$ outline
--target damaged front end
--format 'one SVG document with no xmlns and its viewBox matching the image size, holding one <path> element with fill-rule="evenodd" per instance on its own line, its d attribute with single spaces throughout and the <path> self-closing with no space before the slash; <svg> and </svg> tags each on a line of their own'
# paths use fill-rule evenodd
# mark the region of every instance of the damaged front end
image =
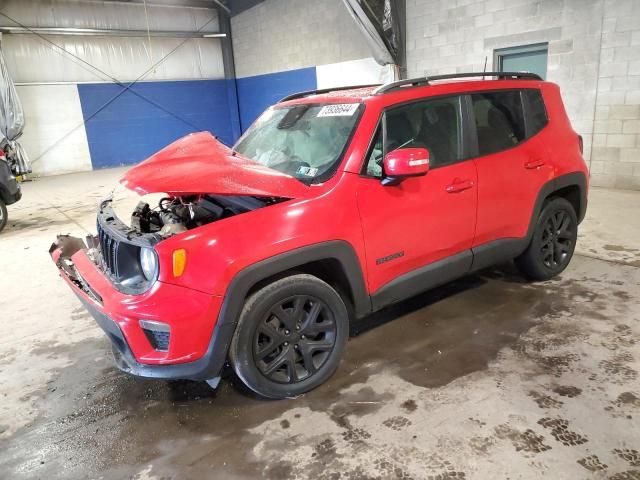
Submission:
<svg viewBox="0 0 640 480">
<path fill-rule="evenodd" d="M 102 303 L 102 298 L 95 290 L 91 288 L 79 272 L 75 264 L 72 260 L 72 257 L 81 250 L 88 251 L 87 244 L 82 239 L 68 235 L 58 235 L 55 242 L 50 247 L 49 252 L 57 266 L 69 281 L 93 300 L 98 303 Z M 91 236 L 87 236 L 87 242 L 93 242 L 95 237 Z"/>
<path fill-rule="evenodd" d="M 118 291 L 132 295 L 143 293 L 149 289 L 157 278 L 157 259 L 144 262 L 145 258 L 156 256 L 153 246 L 163 239 L 160 235 L 144 233 L 123 223 L 116 215 L 111 206 L 111 200 L 106 200 L 101 203 L 97 218 L 97 236 L 87 236 L 84 241 L 75 237 L 60 235 L 50 249 L 50 254 L 58 256 L 54 260 L 60 269 L 64 271 L 72 282 L 95 300 L 101 301 L 99 297 L 78 273 L 71 258 L 80 250 L 84 250 L 88 259 L 93 263 Z M 150 263 L 152 268 L 144 266 Z"/>
<path fill-rule="evenodd" d="M 140 376 L 155 378 L 205 380 L 215 385 L 226 358 L 226 342 L 229 332 L 208 338 L 199 336 L 197 332 L 210 331 L 218 316 L 222 300 L 220 296 L 208 295 L 193 289 L 157 281 L 159 274 L 159 259 L 155 246 L 165 239 L 199 227 L 276 203 L 284 199 L 269 197 L 203 195 L 165 196 L 159 199 L 153 209 L 147 201 L 140 201 L 133 211 L 128 225 L 116 215 L 113 196 L 101 202 L 97 216 L 97 235 L 82 239 L 66 235 L 59 235 L 49 251 L 62 276 L 111 341 L 116 365 L 125 372 Z"/>
<path fill-rule="evenodd" d="M 206 194 L 175 197 L 163 197 L 153 209 L 148 202 L 140 201 L 131 215 L 131 226 L 135 231 L 146 234 L 152 233 L 158 235 L 161 239 L 217 221 L 251 211 L 286 200 L 278 197 L 228 196 Z"/>
<path fill-rule="evenodd" d="M 172 232 L 160 234 L 163 225 L 151 226 L 143 229 L 127 225 L 117 217 L 112 206 L 112 199 L 102 201 L 97 217 L 97 235 L 82 239 L 67 235 L 59 235 L 48 251 L 62 276 L 111 341 L 116 364 L 122 371 L 139 376 L 170 379 L 177 378 L 214 381 L 225 361 L 213 349 L 210 338 L 193 338 L 194 332 L 210 329 L 219 312 L 221 298 L 176 285 L 157 282 L 159 261 L 154 246 Z M 140 208 L 134 211 L 135 221 L 139 221 Z"/>
<path fill-rule="evenodd" d="M 91 260 L 120 292 L 131 295 L 141 294 L 148 290 L 157 279 L 159 262 L 153 246 L 167 238 L 207 224 L 280 202 L 284 199 L 270 197 L 262 198 L 246 196 L 190 195 L 179 197 L 162 197 L 155 207 L 144 201 L 140 201 L 131 214 L 129 225 L 125 223 L 117 216 L 112 205 L 113 201 L 111 197 L 101 202 L 97 217 L 97 236 L 87 236 L 85 241 L 69 236 L 60 236 L 52 246 L 50 252 L 60 249 L 58 264 L 83 291 L 90 292 L 90 288 L 74 270 L 71 258 L 78 250 L 84 249 Z"/>
<path fill-rule="evenodd" d="M 208 134 L 194 134 L 179 140 L 128 171 L 120 182 L 124 189 L 115 191 L 100 203 L 96 220 L 96 234 L 82 239 L 60 234 L 49 251 L 61 275 L 111 340 L 117 365 L 124 371 L 140 376 L 173 379 L 212 380 L 217 378 L 224 363 L 232 329 L 231 324 L 217 325 L 224 297 L 203 291 L 202 286 L 182 282 L 160 281 L 160 265 L 168 267 L 167 278 L 176 278 L 191 268 L 198 268 L 199 263 L 183 261 L 181 270 L 176 269 L 176 253 L 187 254 L 182 248 L 172 249 L 171 258 L 160 258 L 164 251 L 157 245 L 170 238 L 179 246 L 182 237 L 188 245 L 191 230 L 201 229 L 201 237 L 211 224 L 309 194 L 309 187 L 295 179 L 235 155 Z"/>
<path fill-rule="evenodd" d="M 148 291 L 158 278 L 159 261 L 155 246 L 165 239 L 203 226 L 308 194 L 309 187 L 293 177 L 258 164 L 233 152 L 207 132 L 188 135 L 171 144 L 128 171 L 120 182 L 127 192 L 136 197 L 137 206 L 129 205 L 123 216 L 118 203 L 119 219 L 115 208 L 118 201 L 125 200 L 115 191 L 100 203 L 97 219 L 97 235 L 87 237 L 86 242 L 61 235 L 51 249 L 59 268 L 65 271 L 73 282 L 87 293 L 91 290 L 74 270 L 71 258 L 79 249 L 86 250 L 86 256 L 119 293 L 138 295 Z"/>
</svg>

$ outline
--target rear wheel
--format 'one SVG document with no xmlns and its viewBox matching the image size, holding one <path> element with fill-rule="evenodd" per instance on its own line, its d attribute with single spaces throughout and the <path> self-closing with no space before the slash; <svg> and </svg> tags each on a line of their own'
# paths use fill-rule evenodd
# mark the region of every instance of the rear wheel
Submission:
<svg viewBox="0 0 640 480">
<path fill-rule="evenodd" d="M 8 214 L 7 209 L 5 204 L 1 199 L 0 201 L 0 233 L 4 228 L 8 220 Z"/>
<path fill-rule="evenodd" d="M 236 374 L 251 390 L 264 397 L 278 399 L 296 396 L 309 391 L 326 381 L 337 368 L 348 336 L 348 315 L 346 306 L 338 293 L 325 282 L 311 275 L 299 274 L 280 279 L 256 292 L 247 299 L 231 344 L 229 355 Z"/>
<path fill-rule="evenodd" d="M 566 199 L 557 197 L 548 201 L 543 208 L 538 219 L 530 244 L 523 254 L 516 259 L 516 264 L 522 273 L 534 280 L 547 280 L 561 273 L 568 265 L 574 252 L 577 238 L 577 217 L 574 208 Z"/>
</svg>

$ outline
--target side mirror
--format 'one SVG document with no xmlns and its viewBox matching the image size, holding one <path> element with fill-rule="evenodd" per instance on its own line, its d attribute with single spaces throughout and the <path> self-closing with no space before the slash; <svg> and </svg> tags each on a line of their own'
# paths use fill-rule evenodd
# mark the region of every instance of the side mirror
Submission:
<svg viewBox="0 0 640 480">
<path fill-rule="evenodd" d="M 385 176 L 382 181 L 382 185 L 395 185 L 407 177 L 421 176 L 426 174 L 429 169 L 429 151 L 425 148 L 401 148 L 388 153 L 384 158 L 384 168 Z"/>
</svg>

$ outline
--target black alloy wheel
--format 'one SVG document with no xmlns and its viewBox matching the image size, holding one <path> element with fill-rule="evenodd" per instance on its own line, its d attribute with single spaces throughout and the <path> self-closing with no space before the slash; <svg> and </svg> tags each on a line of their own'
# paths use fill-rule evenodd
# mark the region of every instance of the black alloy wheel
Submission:
<svg viewBox="0 0 640 480">
<path fill-rule="evenodd" d="M 297 295 L 277 302 L 264 316 L 254 335 L 253 349 L 254 359 L 259 370 L 268 379 L 278 383 L 296 383 L 310 377 L 325 364 L 336 343 L 336 325 L 332 313 L 324 302 L 311 295 Z"/>
<path fill-rule="evenodd" d="M 576 244 L 578 223 L 575 208 L 564 198 L 556 197 L 548 200 L 543 207 L 535 225 L 531 240 L 527 248 L 516 260 L 516 265 L 524 275 L 533 280 L 548 280 L 562 272 L 568 265 L 573 255 Z"/>
<path fill-rule="evenodd" d="M 575 231 L 575 227 L 570 216 L 566 211 L 558 210 L 548 217 L 543 231 L 540 252 L 544 265 L 551 269 L 556 269 L 563 266 L 569 262 L 574 247 Z"/>
<path fill-rule="evenodd" d="M 343 299 L 333 287 L 317 277 L 307 274 L 294 274 L 277 280 L 250 294 L 244 305 L 229 350 L 229 358 L 236 374 L 249 389 L 261 396 L 274 399 L 292 398 L 316 388 L 328 379 L 338 367 L 349 334 L 349 314 Z"/>
</svg>

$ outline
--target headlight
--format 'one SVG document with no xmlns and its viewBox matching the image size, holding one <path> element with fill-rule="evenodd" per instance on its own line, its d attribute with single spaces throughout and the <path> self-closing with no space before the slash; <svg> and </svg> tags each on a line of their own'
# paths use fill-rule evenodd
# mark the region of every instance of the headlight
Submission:
<svg viewBox="0 0 640 480">
<path fill-rule="evenodd" d="M 158 266 L 157 258 L 153 249 L 149 248 L 141 248 L 140 251 L 139 258 L 142 271 L 145 277 L 148 281 L 152 281 L 156 279 Z"/>
</svg>

